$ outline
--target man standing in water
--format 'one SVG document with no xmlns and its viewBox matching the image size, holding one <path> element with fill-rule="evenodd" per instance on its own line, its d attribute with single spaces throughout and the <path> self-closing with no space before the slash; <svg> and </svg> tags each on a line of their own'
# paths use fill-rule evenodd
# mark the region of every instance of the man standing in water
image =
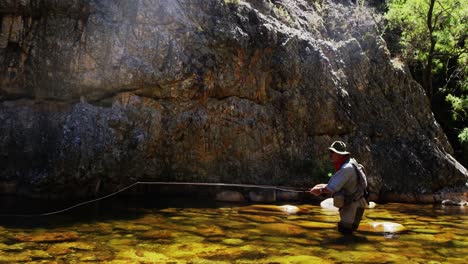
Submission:
<svg viewBox="0 0 468 264">
<path fill-rule="evenodd" d="M 352 232 L 358 228 L 364 212 L 367 202 L 364 196 L 364 190 L 359 185 L 360 177 L 356 168 L 357 164 L 355 160 L 350 158 L 350 153 L 346 149 L 346 144 L 341 141 L 336 141 L 329 147 L 330 153 L 330 159 L 335 169 L 335 173 L 332 176 L 327 184 L 318 184 L 309 191 L 315 196 L 324 195 L 332 195 L 334 199 L 334 205 L 339 208 L 340 216 L 340 221 L 338 224 L 338 231 L 344 234 L 352 234 Z"/>
</svg>

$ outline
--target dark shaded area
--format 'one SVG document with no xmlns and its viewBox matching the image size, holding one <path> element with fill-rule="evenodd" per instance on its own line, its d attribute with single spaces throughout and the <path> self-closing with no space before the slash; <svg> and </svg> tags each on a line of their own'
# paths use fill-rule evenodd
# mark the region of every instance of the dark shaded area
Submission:
<svg viewBox="0 0 468 264">
<path fill-rule="evenodd" d="M 187 194 L 182 198 L 175 196 L 162 195 L 157 193 L 151 195 L 141 196 L 132 196 L 122 193 L 111 198 L 79 206 L 63 212 L 51 215 L 41 216 L 41 214 L 46 214 L 60 211 L 83 202 L 78 200 L 60 201 L 54 200 L 36 199 L 14 196 L 1 196 L 0 225 L 10 228 L 47 228 L 51 229 L 64 226 L 64 227 L 79 223 L 90 223 L 98 221 L 104 221 L 114 219 L 127 220 L 138 218 L 147 213 L 145 210 L 169 208 L 171 207 L 184 208 L 215 208 L 223 204 L 218 203 L 200 196 Z"/>
</svg>

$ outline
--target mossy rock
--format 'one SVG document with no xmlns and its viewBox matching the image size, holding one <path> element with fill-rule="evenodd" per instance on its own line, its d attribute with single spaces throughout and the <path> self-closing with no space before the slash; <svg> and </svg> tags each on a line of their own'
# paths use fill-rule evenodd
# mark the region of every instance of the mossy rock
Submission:
<svg viewBox="0 0 468 264">
<path fill-rule="evenodd" d="M 438 219 L 433 217 L 429 217 L 425 216 L 426 217 L 419 217 L 415 219 L 418 221 L 423 222 L 427 222 L 431 223 L 437 221 Z"/>
<path fill-rule="evenodd" d="M 270 216 L 254 215 L 245 215 L 244 217 L 249 220 L 260 223 L 271 223 L 278 222 L 278 218 L 277 220 L 274 216 Z"/>
<path fill-rule="evenodd" d="M 330 249 L 332 250 L 326 250 L 326 255 L 330 258 L 337 262 L 356 263 L 409 263 L 409 258 L 403 255 L 383 252 L 375 251 L 376 250 L 368 251 L 359 251 L 361 252 L 356 251 L 342 250 Z"/>
<path fill-rule="evenodd" d="M 225 234 L 225 232 L 219 227 L 215 225 L 210 225 L 212 226 L 204 227 L 197 229 L 195 233 L 199 234 L 199 235 L 207 237 L 212 236 L 224 236 Z"/>
<path fill-rule="evenodd" d="M 53 257 L 48 252 L 41 250 L 26 250 L 19 253 L 7 253 L 0 251 L 0 263 L 25 263 L 23 262 L 31 263 L 32 260 L 42 260 L 49 259 Z"/>
<path fill-rule="evenodd" d="M 1 251 L 5 251 L 9 252 L 12 251 L 20 251 L 24 250 L 24 243 L 20 243 L 9 245 L 1 243 L 0 244 L 0 249 Z"/>
<path fill-rule="evenodd" d="M 236 249 L 238 247 L 230 247 L 221 243 L 207 243 L 204 241 L 200 242 L 192 242 L 172 244 L 169 245 L 162 250 L 159 250 L 160 253 L 165 254 L 169 257 L 177 259 L 193 259 L 194 255 L 200 258 L 206 258 L 211 255 L 213 255 L 213 258 L 217 258 L 214 256 L 222 256 L 224 253 L 224 259 L 228 255 L 228 251 Z M 194 262 L 197 263 L 206 263 L 204 262 Z"/>
<path fill-rule="evenodd" d="M 172 234 L 170 231 L 166 230 L 152 230 L 143 233 L 139 235 L 140 238 L 145 239 L 168 239 L 172 238 Z"/>
<path fill-rule="evenodd" d="M 366 217 L 372 219 L 382 220 L 387 221 L 393 221 L 395 218 L 395 216 L 391 214 L 387 211 L 373 210 L 370 210 L 366 211 Z"/>
<path fill-rule="evenodd" d="M 64 246 L 60 245 L 62 244 L 59 244 L 55 245 L 51 245 L 47 250 L 48 253 L 52 255 L 64 255 L 69 254 L 73 252 L 74 252 L 74 250 L 68 247 Z"/>
<path fill-rule="evenodd" d="M 26 255 L 34 259 L 47 259 L 52 258 L 52 255 L 51 255 L 47 252 L 43 250 L 27 250 L 21 253 L 22 254 Z"/>
<path fill-rule="evenodd" d="M 135 241 L 135 240 L 127 238 L 113 238 L 115 239 L 111 239 L 107 242 L 111 245 L 132 245 Z"/>
<path fill-rule="evenodd" d="M 32 260 L 33 259 L 29 256 L 22 254 L 11 253 L 7 253 L 0 251 L 0 263 L 15 263 L 28 262 Z"/>
<path fill-rule="evenodd" d="M 300 226 L 301 227 L 313 229 L 324 229 L 335 228 L 336 226 L 336 224 L 330 223 L 319 222 L 313 221 L 297 221 L 293 224 Z"/>
<path fill-rule="evenodd" d="M 153 226 L 158 225 L 165 225 L 166 220 L 161 215 L 157 214 L 150 214 L 146 215 L 133 221 L 136 224 Z"/>
<path fill-rule="evenodd" d="M 54 255 L 61 255 L 68 254 L 75 251 L 76 250 L 86 251 L 90 251 L 94 250 L 97 246 L 93 243 L 77 242 L 67 242 L 63 243 L 60 243 L 51 245 L 47 250 L 48 253 Z"/>
<path fill-rule="evenodd" d="M 27 234 L 23 233 L 17 234 L 14 237 L 15 240 L 25 242 L 51 242 L 72 241 L 77 240 L 79 237 L 78 233 L 74 232 L 40 232 L 42 233 L 37 233 Z"/>
<path fill-rule="evenodd" d="M 293 236 L 303 235 L 303 234 L 307 233 L 307 230 L 295 225 L 283 223 L 273 223 L 271 224 L 263 224 L 259 226 L 259 229 L 264 232 L 270 234 Z"/>
<path fill-rule="evenodd" d="M 241 259 L 244 260 L 248 260 L 247 263 L 258 263 L 257 260 L 268 255 L 257 250 L 244 250 L 237 247 L 228 247 L 221 250 L 208 250 L 204 252 L 197 254 L 197 256 L 204 260 L 195 263 L 231 263 L 227 260 L 231 260 L 235 259 L 237 260 Z M 243 261 L 239 263 L 244 263 Z"/>
<path fill-rule="evenodd" d="M 139 231 L 147 231 L 152 229 L 152 227 L 147 225 L 144 225 L 136 224 L 129 222 L 125 222 L 127 223 L 117 223 L 114 228 L 115 230 L 132 231 L 130 232 Z"/>
<path fill-rule="evenodd" d="M 141 263 L 166 263 L 170 260 L 169 259 L 168 257 L 160 253 L 153 252 L 141 250 L 127 249 L 128 250 L 123 250 L 117 253 L 116 258 L 117 259 L 135 261 L 137 261 Z"/>
<path fill-rule="evenodd" d="M 232 245 L 237 246 L 242 244 L 245 242 L 241 239 L 235 238 L 229 238 L 227 239 L 223 239 L 221 242 L 224 244 L 228 245 Z"/>
<path fill-rule="evenodd" d="M 321 258 L 316 256 L 304 255 L 297 255 L 293 256 L 275 256 L 266 258 L 259 260 L 258 264 L 259 263 L 288 263 L 301 264 L 318 263 L 325 264 L 332 263 L 336 263 L 323 258 Z"/>
<path fill-rule="evenodd" d="M 290 237 L 289 239 L 288 237 L 288 242 L 293 243 L 304 246 L 318 246 L 320 245 L 320 241 L 316 240 L 314 240 L 307 238 Z"/>
<path fill-rule="evenodd" d="M 205 238 L 201 236 L 191 235 L 183 235 L 185 236 L 180 236 L 175 238 L 175 243 L 173 244 L 180 244 L 191 243 L 195 243 L 202 242 Z"/>
<path fill-rule="evenodd" d="M 443 234 L 433 235 L 435 234 L 427 234 L 418 233 L 414 234 L 407 234 L 405 238 L 406 240 L 413 241 L 431 241 L 431 243 L 446 243 L 451 241 L 452 239 L 452 237 L 446 236 Z"/>
<path fill-rule="evenodd" d="M 442 232 L 441 230 L 437 230 L 428 228 L 422 228 L 418 229 L 412 229 L 412 231 L 417 233 L 432 234 L 438 234 Z"/>
<path fill-rule="evenodd" d="M 454 240 L 452 242 L 454 246 L 464 248 L 468 248 L 468 241 L 464 241 Z"/>
</svg>

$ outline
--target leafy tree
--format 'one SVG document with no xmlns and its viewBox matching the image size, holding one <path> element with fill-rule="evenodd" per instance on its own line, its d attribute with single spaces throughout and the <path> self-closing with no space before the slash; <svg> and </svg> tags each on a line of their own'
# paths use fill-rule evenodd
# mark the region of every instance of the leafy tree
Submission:
<svg viewBox="0 0 468 264">
<path fill-rule="evenodd" d="M 404 48 L 404 56 L 413 66 L 422 67 L 422 83 L 425 90 L 431 100 L 433 94 L 432 85 L 432 74 L 446 71 L 449 65 L 447 60 L 452 59 L 456 59 L 458 66 L 464 66 L 466 71 L 467 56 L 466 41 L 468 28 L 467 24 L 468 20 L 468 0 L 390 0 L 386 17 L 391 27 L 398 28 L 402 31 L 401 42 Z M 457 75 L 459 70 L 452 73 Z"/>
<path fill-rule="evenodd" d="M 431 103 L 432 109 L 442 124 L 452 142 L 456 141 L 461 159 L 466 163 L 468 159 L 468 130 L 467 126 L 468 116 L 468 57 L 467 48 L 468 26 L 468 0 L 388 0 L 388 10 L 385 16 L 390 28 L 400 33 L 401 54 L 408 63 L 415 77 L 422 85 Z M 451 138 L 450 134 L 454 134 Z"/>
</svg>

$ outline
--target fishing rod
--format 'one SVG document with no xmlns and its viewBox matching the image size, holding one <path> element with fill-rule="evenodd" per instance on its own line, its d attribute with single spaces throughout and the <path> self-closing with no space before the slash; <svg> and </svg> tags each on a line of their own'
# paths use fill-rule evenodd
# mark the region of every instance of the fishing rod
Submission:
<svg viewBox="0 0 468 264">
<path fill-rule="evenodd" d="M 235 187 L 252 188 L 277 190 L 286 192 L 303 193 L 308 193 L 309 189 L 304 188 L 292 187 L 288 187 L 265 185 L 246 184 L 222 183 L 209 183 L 187 182 L 143 182 L 136 182 L 114 192 L 110 194 L 94 199 L 79 203 L 64 209 L 38 214 L 0 214 L 0 216 L 7 217 L 32 217 L 49 216 L 62 213 L 70 210 L 77 207 L 96 202 L 109 198 L 118 194 L 137 185 L 183 185 L 206 186 L 212 186 Z"/>
</svg>

